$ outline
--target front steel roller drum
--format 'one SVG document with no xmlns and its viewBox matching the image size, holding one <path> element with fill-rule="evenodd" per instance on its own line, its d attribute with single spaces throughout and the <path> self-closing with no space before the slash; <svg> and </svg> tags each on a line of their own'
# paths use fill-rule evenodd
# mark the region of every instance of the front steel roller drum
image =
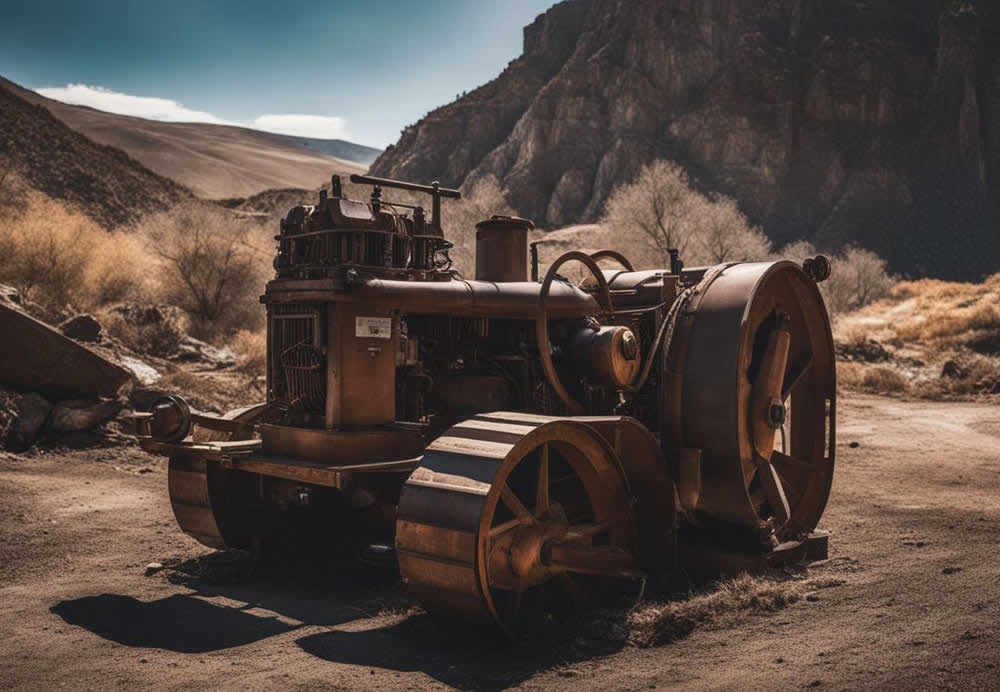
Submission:
<svg viewBox="0 0 1000 692">
<path fill-rule="evenodd" d="M 209 547 L 221 550 L 226 548 L 251 549 L 255 547 L 245 512 L 241 512 L 237 485 L 247 474 L 227 469 L 217 462 L 207 460 L 195 454 L 176 453 L 169 458 L 168 483 L 170 499 L 175 518 L 180 528 L 187 534 Z"/>
<path fill-rule="evenodd" d="M 239 498 L 245 496 L 241 490 L 255 479 L 252 475 L 224 468 L 217 462 L 207 460 L 196 453 L 179 451 L 170 456 L 168 470 L 168 485 L 170 501 L 176 521 L 183 531 L 205 545 L 217 549 L 234 548 L 250 550 L 256 547 L 249 515 Z M 193 436 L 199 441 L 234 439 L 245 439 L 248 434 L 231 434 L 213 430 L 196 429 Z M 230 410 L 223 418 L 234 420 L 251 419 L 259 415 L 259 406 Z"/>
<path fill-rule="evenodd" d="M 772 529 L 779 540 L 796 538 L 816 528 L 830 493 L 834 467 L 835 408 L 835 366 L 830 319 L 816 284 L 796 263 L 782 262 L 739 264 L 708 271 L 679 322 L 665 366 L 662 392 L 664 441 L 672 441 L 674 448 L 701 450 L 701 491 L 695 515 L 760 529 Z"/>
<path fill-rule="evenodd" d="M 396 535 L 397 556 L 403 581 L 431 613 L 495 623 L 512 636 L 522 623 L 522 603 L 525 611 L 560 591 L 572 597 L 585 589 L 586 575 L 619 577 L 635 575 L 636 529 L 629 502 L 630 492 L 614 451 L 595 429 L 578 421 L 528 414 L 502 412 L 478 415 L 451 428 L 429 446 L 419 466 L 407 480 L 400 499 Z"/>
</svg>

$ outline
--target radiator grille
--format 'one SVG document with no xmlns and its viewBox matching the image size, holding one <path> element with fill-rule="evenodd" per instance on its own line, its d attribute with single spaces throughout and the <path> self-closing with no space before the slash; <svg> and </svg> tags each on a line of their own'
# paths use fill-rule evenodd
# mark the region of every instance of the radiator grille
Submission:
<svg viewBox="0 0 1000 692">
<path fill-rule="evenodd" d="M 271 331 L 271 341 L 269 351 L 271 400 L 286 407 L 300 407 L 309 412 L 322 412 L 325 401 L 325 362 L 322 354 L 321 311 L 319 307 L 300 304 L 273 304 L 270 309 Z"/>
</svg>

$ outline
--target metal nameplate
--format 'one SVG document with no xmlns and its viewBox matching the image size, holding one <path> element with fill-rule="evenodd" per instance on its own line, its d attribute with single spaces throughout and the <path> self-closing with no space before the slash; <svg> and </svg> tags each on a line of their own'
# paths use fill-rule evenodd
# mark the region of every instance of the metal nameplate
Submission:
<svg viewBox="0 0 1000 692">
<path fill-rule="evenodd" d="M 390 339 L 392 335 L 392 317 L 372 317 L 358 316 L 356 319 L 356 337 L 363 338 L 367 338 Z"/>
</svg>

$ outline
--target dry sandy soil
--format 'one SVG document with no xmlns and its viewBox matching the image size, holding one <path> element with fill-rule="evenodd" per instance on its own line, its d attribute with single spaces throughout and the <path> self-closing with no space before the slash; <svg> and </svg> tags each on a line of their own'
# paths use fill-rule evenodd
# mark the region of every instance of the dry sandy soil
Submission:
<svg viewBox="0 0 1000 692">
<path fill-rule="evenodd" d="M 841 406 L 837 476 L 822 528 L 832 531 L 831 560 L 810 567 L 809 576 L 845 582 L 773 613 L 751 615 L 703 627 L 675 643 L 648 649 L 633 648 L 599 631 L 615 623 L 587 617 L 535 640 L 508 646 L 477 630 L 444 627 L 413 607 L 394 578 L 367 571 L 314 576 L 308 564 L 274 569 L 243 585 L 214 585 L 143 572 L 149 561 L 197 556 L 208 552 L 177 531 L 167 499 L 164 461 L 124 448 L 59 451 L 0 459 L 0 687 L 89 689 L 117 687 L 188 688 L 428 688 L 495 689 L 507 687 L 629 689 L 675 687 L 685 689 L 999 689 L 1000 679 L 1000 408 L 990 404 L 913 402 L 851 394 Z"/>
</svg>

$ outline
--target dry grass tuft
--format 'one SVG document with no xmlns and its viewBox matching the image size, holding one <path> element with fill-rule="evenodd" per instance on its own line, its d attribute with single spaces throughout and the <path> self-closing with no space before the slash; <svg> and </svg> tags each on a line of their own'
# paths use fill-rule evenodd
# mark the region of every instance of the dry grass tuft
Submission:
<svg viewBox="0 0 1000 692">
<path fill-rule="evenodd" d="M 904 392 L 908 389 L 908 382 L 906 378 L 895 370 L 885 367 L 866 368 L 860 380 L 860 387 L 868 392 L 880 394 L 896 394 Z"/>
<path fill-rule="evenodd" d="M 237 362 L 236 369 L 246 375 L 252 377 L 263 376 L 266 372 L 267 357 L 266 350 L 266 331 L 239 330 L 234 336 L 230 343 L 237 355 Z"/>
<path fill-rule="evenodd" d="M 782 578 L 777 579 L 743 574 L 733 579 L 718 582 L 707 590 L 693 595 L 686 600 L 663 603 L 651 603 L 630 612 L 626 620 L 630 643 L 643 647 L 662 645 L 685 637 L 698 627 L 730 623 L 734 620 L 749 614 L 772 613 L 798 601 L 809 591 L 841 584 L 842 580 L 811 581 Z"/>
</svg>

